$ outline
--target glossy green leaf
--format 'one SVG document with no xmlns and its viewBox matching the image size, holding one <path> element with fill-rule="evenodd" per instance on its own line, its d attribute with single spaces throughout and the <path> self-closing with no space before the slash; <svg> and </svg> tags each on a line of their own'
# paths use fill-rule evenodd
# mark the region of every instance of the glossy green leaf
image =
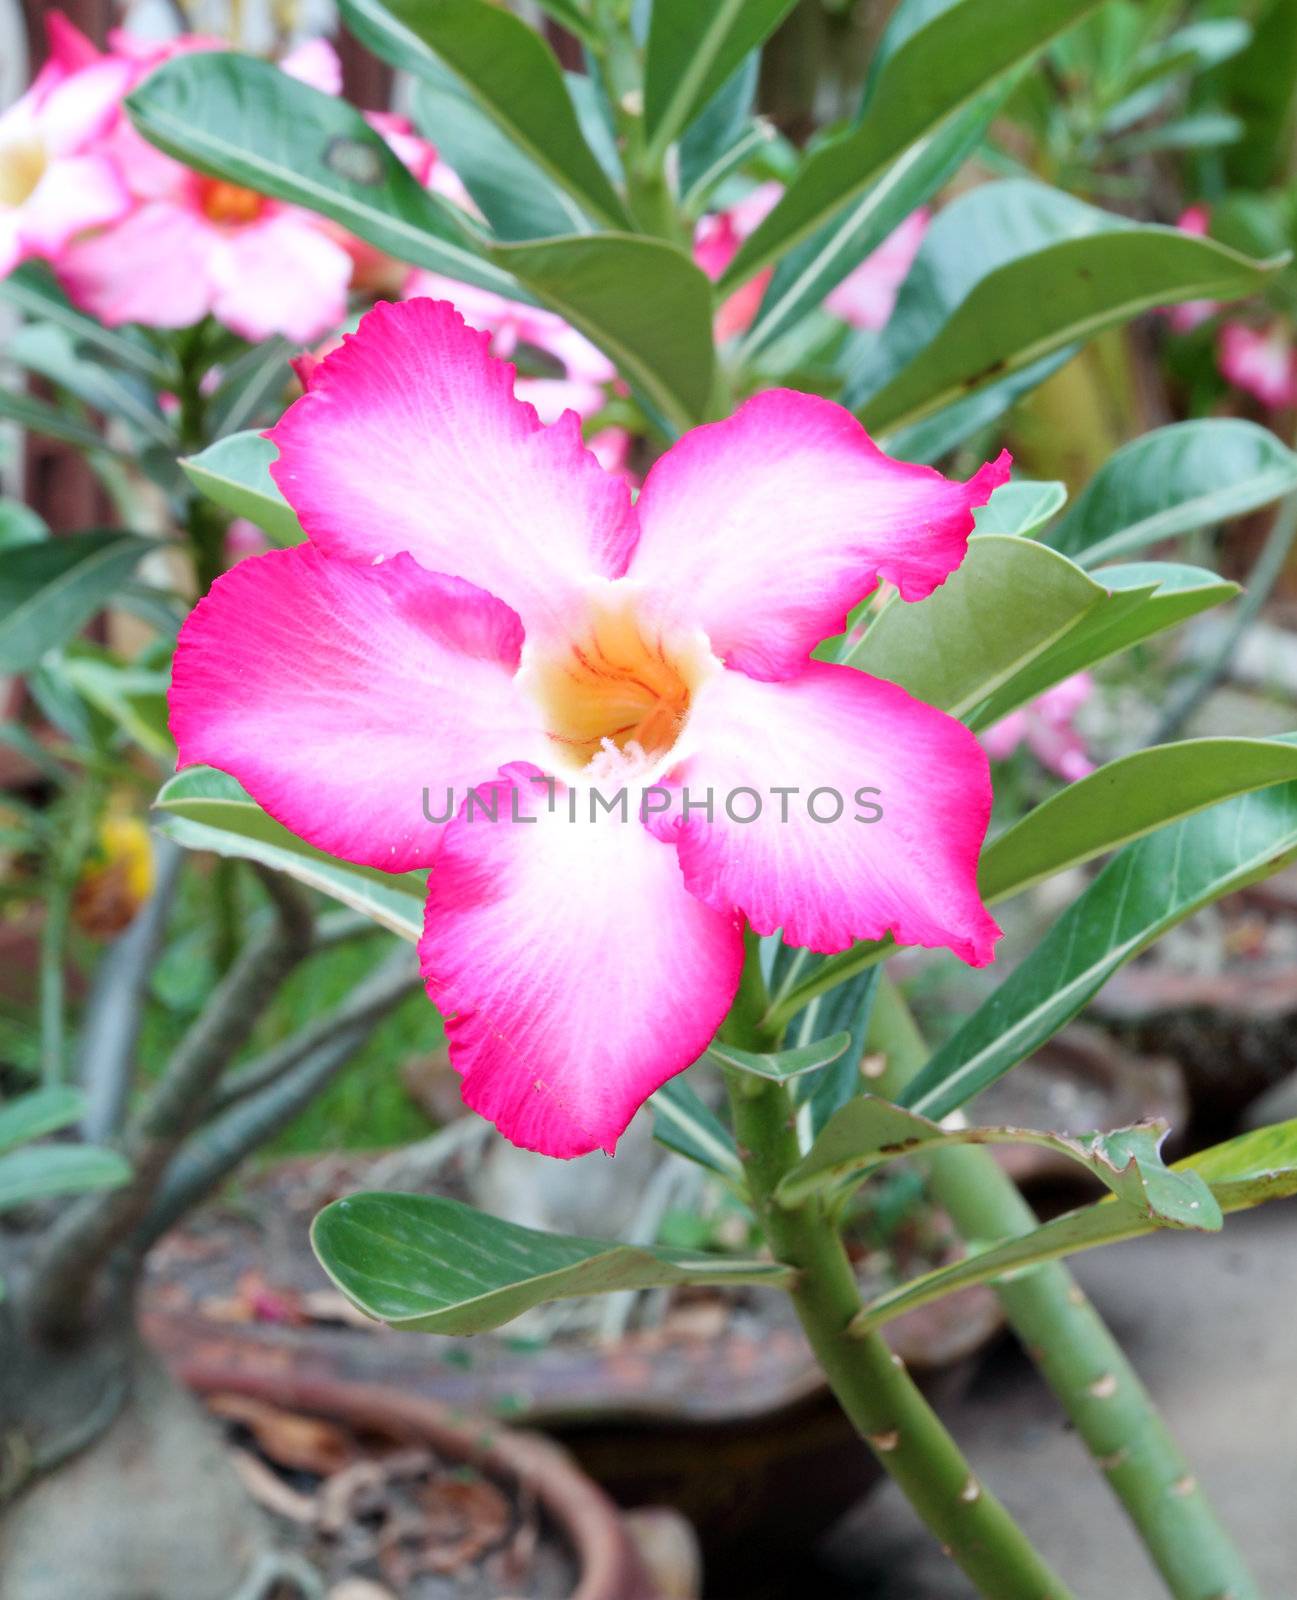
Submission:
<svg viewBox="0 0 1297 1600">
<path fill-rule="evenodd" d="M 908 148 L 857 201 L 780 259 L 741 351 L 746 357 L 772 343 L 817 305 L 916 209 L 925 204 L 975 150 L 1004 97 L 998 90 L 981 97 L 952 120 Z"/>
<path fill-rule="evenodd" d="M 746 241 L 721 281 L 721 293 L 732 290 L 816 231 L 880 178 L 888 166 L 912 145 L 953 120 L 972 101 L 1004 79 L 1056 35 L 1091 10 L 1097 0 L 1014 0 L 959 0 L 935 16 L 921 17 L 889 55 L 874 85 L 859 125 L 810 154 L 780 203 Z"/>
<path fill-rule="evenodd" d="M 1201 738 L 1141 750 L 1114 761 L 1059 790 L 1002 833 L 983 851 L 979 871 L 979 890 L 988 904 L 1003 900 L 1052 875 L 1103 854 L 1164 825 L 1226 799 L 1280 782 L 1297 781 L 1297 749 L 1284 741 L 1246 738 Z"/>
<path fill-rule="evenodd" d="M 1297 857 L 1297 783 L 1283 783 L 1248 793 L 1161 828 L 1122 849 L 1061 917 L 1037 947 L 1007 976 L 969 1019 L 935 1053 L 902 1097 L 908 1106 L 938 1120 L 967 1102 L 1046 1041 L 1092 998 L 1115 971 L 1176 924 L 1224 895 L 1270 875 Z"/>
<path fill-rule="evenodd" d="M 104 652 L 87 655 L 67 653 L 61 664 L 62 677 L 92 706 L 101 712 L 146 752 L 169 767 L 174 767 L 176 750 L 168 725 L 167 689 L 170 671 L 145 666 L 117 661 Z"/>
<path fill-rule="evenodd" d="M 431 59 L 415 86 L 412 103 L 415 120 L 462 182 L 499 240 L 511 241 L 571 234 L 585 229 L 586 217 L 578 203 L 552 182 L 473 101 L 453 74 Z"/>
<path fill-rule="evenodd" d="M 397 259 L 518 298 L 518 286 L 483 255 L 482 244 L 455 210 L 423 188 L 361 114 L 344 101 L 298 82 L 269 63 L 235 53 L 197 52 L 175 58 L 154 71 L 128 98 L 127 109 L 140 132 L 159 148 L 198 170 L 318 212 Z"/>
<path fill-rule="evenodd" d="M 158 829 L 188 849 L 256 861 L 324 893 L 411 942 L 417 942 L 422 932 L 426 877 L 422 873 L 386 874 L 375 869 L 343 862 L 318 851 L 272 819 L 228 776 L 209 768 L 187 768 L 165 783 L 154 801 Z"/>
<path fill-rule="evenodd" d="M 685 253 L 668 243 L 630 234 L 605 233 L 496 247 L 492 254 L 524 285 L 605 351 L 620 371 L 675 426 L 682 431 L 703 419 L 711 391 L 713 373 L 712 290 L 707 278 Z"/>
<path fill-rule="evenodd" d="M 678 1075 L 659 1088 L 649 1101 L 654 1117 L 654 1137 L 666 1148 L 717 1173 L 736 1185 L 742 1180 L 742 1167 L 732 1135 L 685 1080 L 684 1075 Z"/>
<path fill-rule="evenodd" d="M 1032 181 L 1016 179 L 978 187 L 949 205 L 930 226 L 885 330 L 849 382 L 843 397 L 875 433 L 909 427 L 978 391 L 1154 307 L 1197 298 L 1227 299 L 1258 291 L 1278 264 L 1256 262 L 1213 241 L 1170 228 L 1138 225 Z"/>
<path fill-rule="evenodd" d="M 1097 1246 L 1118 1242 L 1151 1233 L 1161 1224 L 1142 1210 L 1112 1195 L 1097 1203 L 1069 1212 L 1022 1236 L 973 1253 L 961 1261 L 916 1278 L 872 1302 L 852 1323 L 852 1333 L 863 1335 L 919 1307 L 976 1284 L 992 1283 L 1012 1273 Z M 1173 1173 L 1195 1175 L 1204 1180 L 1222 1213 L 1227 1214 L 1297 1194 L 1297 1121 L 1290 1121 L 1245 1134 L 1174 1164 Z"/>
<path fill-rule="evenodd" d="M 984 729 L 1061 681 L 1236 596 L 1239 587 L 1203 569 L 1178 564 L 1149 562 L 1100 569 L 1091 575 L 1108 590 L 1103 602 L 1081 617 L 1063 636 L 1022 666 L 964 718 L 975 729 Z"/>
<path fill-rule="evenodd" d="M 975 512 L 976 531 L 981 534 L 997 534 L 1023 536 L 1032 534 L 1057 514 L 1067 501 L 1067 485 L 1056 481 L 1015 480 L 1003 485 L 994 492 L 989 502 Z"/>
<path fill-rule="evenodd" d="M 249 428 L 253 423 L 275 421 L 282 411 L 292 375 L 288 360 L 295 347 L 283 337 L 273 336 L 249 348 L 222 369 L 220 384 L 211 398 L 207 413 L 211 429 L 216 436 L 227 436 Z"/>
<path fill-rule="evenodd" d="M 1070 562 L 1040 544 L 1005 535 L 978 535 L 971 539 L 965 561 L 933 595 L 918 603 L 889 602 L 868 628 L 863 640 L 845 658 L 846 664 L 899 684 L 914 696 L 961 717 L 1062 638 L 1107 598 L 1101 585 Z"/>
<path fill-rule="evenodd" d="M 649 163 L 655 166 L 675 140 L 753 50 L 762 44 L 791 10 L 795 0 L 653 0 L 646 54 L 644 96 L 644 123 Z"/>
<path fill-rule="evenodd" d="M 266 533 L 273 543 L 283 547 L 299 543 L 306 537 L 295 514 L 272 479 L 268 469 L 278 454 L 273 444 L 254 431 L 229 434 L 197 454 L 181 460 L 182 469 L 195 487 L 210 500 L 237 515 L 251 520 Z"/>
<path fill-rule="evenodd" d="M 84 1106 L 84 1097 L 79 1090 L 68 1086 L 52 1086 L 22 1094 L 0 1105 L 0 1152 L 69 1126 L 81 1117 Z"/>
<path fill-rule="evenodd" d="M 157 549 L 156 541 L 116 531 L 95 531 L 24 544 L 7 551 L 0 567 L 0 673 L 19 673 L 34 667 L 45 653 L 68 640 L 102 607 L 149 549 Z"/>
<path fill-rule="evenodd" d="M 170 361 L 152 347 L 141 332 L 132 328 L 109 328 L 74 306 L 43 263 L 32 261 L 23 264 L 0 280 L 0 301 L 10 304 L 30 318 L 59 325 L 70 333 L 78 346 L 88 346 L 99 351 L 111 361 L 146 378 L 156 386 L 167 387 L 175 383 L 177 375 Z"/>
<path fill-rule="evenodd" d="M 839 1032 L 827 1037 L 774 1052 L 760 1053 L 743 1050 L 722 1041 L 717 1041 L 710 1046 L 707 1055 L 718 1066 L 731 1068 L 763 1080 L 785 1083 L 812 1072 L 816 1072 L 839 1060 L 852 1046 L 851 1034 Z"/>
<path fill-rule="evenodd" d="M 118 1153 L 96 1147 L 73 1144 L 43 1144 L 12 1150 L 0 1156 L 0 1212 L 41 1199 L 120 1186 L 130 1177 L 130 1167 Z"/>
<path fill-rule="evenodd" d="M 533 1307 L 563 1297 L 659 1287 L 788 1282 L 791 1270 L 774 1263 L 664 1248 L 633 1247 L 595 1239 L 549 1234 L 488 1216 L 454 1200 L 430 1195 L 362 1193 L 332 1203 L 317 1216 L 310 1235 L 317 1257 L 338 1288 L 365 1313 L 394 1327 L 449 1334 L 472 1334 L 500 1326 Z"/>
<path fill-rule="evenodd" d="M 1297 457 L 1271 430 L 1238 418 L 1212 418 L 1172 424 L 1139 437 L 1119 449 L 1096 473 L 1059 523 L 1046 535 L 1046 542 L 1086 567 L 1196 529 L 1220 523 L 1266 504 L 1297 489 Z"/>
<path fill-rule="evenodd" d="M 398 66 L 422 75 L 430 54 L 439 66 L 450 69 L 479 106 L 526 157 L 581 203 L 591 217 L 614 228 L 630 224 L 625 209 L 583 136 L 556 59 L 541 38 L 509 9 L 481 0 L 342 0 L 342 13 L 349 26 L 369 47 Z"/>
<path fill-rule="evenodd" d="M 759 52 L 753 50 L 715 94 L 682 135 L 679 146 L 679 188 L 682 206 L 689 215 L 697 215 L 703 202 L 724 174 L 734 169 L 733 152 L 756 137 L 764 141 L 771 136 L 772 129 L 752 117 L 760 69 Z"/>
<path fill-rule="evenodd" d="M 857 1180 L 884 1161 L 956 1145 L 1026 1145 L 1040 1148 L 1082 1165 L 1124 1201 L 1165 1226 L 1209 1231 L 1220 1228 L 1223 1216 L 1206 1183 L 1194 1173 L 1176 1173 L 1166 1167 L 1159 1152 L 1169 1130 L 1165 1122 L 1139 1124 L 1107 1133 L 1065 1134 L 1001 1126 L 949 1128 L 883 1099 L 863 1094 L 844 1106 L 830 1119 L 808 1153 L 780 1182 L 775 1196 L 782 1205 L 794 1207 L 821 1190 Z"/>
</svg>

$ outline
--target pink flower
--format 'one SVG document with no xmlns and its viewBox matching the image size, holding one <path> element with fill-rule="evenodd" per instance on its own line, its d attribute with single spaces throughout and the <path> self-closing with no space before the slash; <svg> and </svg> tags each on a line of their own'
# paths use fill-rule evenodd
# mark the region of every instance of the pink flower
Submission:
<svg viewBox="0 0 1297 1600">
<path fill-rule="evenodd" d="M 828 312 L 853 326 L 873 330 L 882 329 L 890 316 L 898 290 L 909 270 L 932 216 L 926 207 L 912 213 L 828 295 L 825 305 Z M 775 181 L 758 185 L 738 206 L 702 218 L 694 235 L 694 259 L 710 279 L 717 280 L 731 263 L 740 246 L 779 201 L 784 189 Z M 719 343 L 746 331 L 754 321 L 773 272 L 767 270 L 747 282 L 724 301 L 717 312 L 715 334 Z"/>
<path fill-rule="evenodd" d="M 1277 410 L 1297 405 L 1297 354 L 1286 326 L 1278 322 L 1261 331 L 1239 322 L 1227 322 L 1220 330 L 1217 348 L 1218 363 L 1222 375 L 1238 388 L 1250 394 L 1270 409 Z"/>
<path fill-rule="evenodd" d="M 1087 775 L 1096 769 L 1086 750 L 1084 740 L 1073 725 L 1073 719 L 1092 694 L 1094 685 L 1089 673 L 1079 672 L 1048 689 L 1033 702 L 1008 715 L 982 733 L 982 742 L 989 756 L 996 760 L 1007 759 L 1024 741 L 1047 769 L 1069 782 Z"/>
<path fill-rule="evenodd" d="M 116 219 L 130 207 L 130 197 L 113 162 L 96 148 L 103 131 L 114 119 L 127 76 L 120 64 L 86 55 L 80 46 L 89 42 L 56 13 L 48 19 L 51 57 L 26 93 L 0 116 L 0 276 L 31 256 L 55 258 L 84 230 Z"/>
<path fill-rule="evenodd" d="M 963 725 L 889 683 L 809 657 L 881 577 L 912 601 L 930 594 L 962 560 L 977 508 L 1009 474 L 1004 455 L 963 484 L 883 455 L 848 412 L 824 399 L 781 389 L 757 395 L 728 420 L 693 429 L 655 464 L 637 501 L 585 451 L 574 414 L 547 428 L 512 392 L 513 372 L 448 304 L 419 300 L 377 307 L 312 374 L 310 387 L 269 434 L 280 454 L 271 472 L 308 532 L 307 544 L 242 561 L 216 583 L 183 627 L 170 696 L 181 764 L 208 763 L 235 775 L 273 816 L 324 851 L 395 873 L 432 865 L 420 959 L 429 994 L 443 1012 L 465 1099 L 518 1144 L 562 1157 L 613 1147 L 644 1098 L 701 1054 L 733 1001 L 743 960 L 742 923 L 825 952 L 891 931 L 903 943 L 949 948 L 974 965 L 990 961 L 998 929 L 978 898 L 975 869 L 992 799 L 985 753 Z M 871 826 L 852 820 L 862 787 L 880 790 L 883 817 Z M 833 790 L 846 797 L 846 817 L 826 823 Z M 769 797 L 754 821 L 749 790 Z"/>
<path fill-rule="evenodd" d="M 256 341 L 277 333 L 299 342 L 311 341 L 344 319 L 353 257 L 314 215 L 226 181 L 202 177 L 153 148 L 134 131 L 119 106 L 115 125 L 104 146 L 123 173 L 135 204 L 129 215 L 67 249 L 57 263 L 59 275 L 72 300 L 110 326 L 131 322 L 166 328 L 188 327 L 209 313 L 242 337 Z M 114 67 L 130 66 L 122 91 L 126 91 L 163 61 L 178 54 L 219 47 L 219 41 L 195 36 L 145 44 L 119 32 L 113 35 Z M 298 51 L 284 65 L 322 87 L 340 82 L 332 49 L 320 40 Z"/>
<path fill-rule="evenodd" d="M 1210 300 L 1194 300 L 1167 307 L 1164 312 L 1173 330 L 1181 335 L 1190 332 L 1213 317 L 1220 309 L 1220 303 Z M 1186 209 L 1179 218 L 1176 225 L 1179 229 L 1195 236 L 1207 236 L 1209 229 L 1210 214 L 1207 207 L 1201 204 L 1195 204 Z"/>
</svg>

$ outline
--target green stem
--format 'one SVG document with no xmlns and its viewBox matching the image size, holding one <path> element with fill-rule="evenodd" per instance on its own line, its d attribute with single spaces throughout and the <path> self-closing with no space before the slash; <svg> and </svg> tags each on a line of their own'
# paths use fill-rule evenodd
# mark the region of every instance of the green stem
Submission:
<svg viewBox="0 0 1297 1600">
<path fill-rule="evenodd" d="M 849 1419 L 936 1537 L 987 1600 L 1067 1600 L 1068 1591 L 1044 1563 L 995 1497 L 978 1482 L 958 1447 L 880 1335 L 852 1339 L 847 1330 L 861 1303 L 856 1279 L 837 1230 L 818 1198 L 790 1210 L 772 1200 L 780 1179 L 799 1158 L 792 1102 L 785 1087 L 730 1071 L 726 1079 L 753 1209 L 775 1257 L 799 1269 L 798 1283 L 790 1292 L 799 1320 L 833 1390 Z M 769 1042 L 751 1019 L 765 1010 L 755 952 L 750 951 L 739 1001 L 725 1032 L 732 1041 L 759 1050 Z"/>
<path fill-rule="evenodd" d="M 1137 1530 L 1175 1600 L 1262 1600 L 1241 1556 L 1205 1498 L 1187 1462 L 1132 1366 L 1066 1266 L 1051 1262 L 995 1286 L 1012 1327 L 1054 1391 Z M 928 1157 L 932 1193 L 966 1240 L 982 1242 L 1021 1235 L 1038 1227 L 1038 1219 L 1013 1182 L 985 1148 L 955 1146 Z M 891 1098 L 924 1067 L 929 1052 L 906 1002 L 888 979 L 882 979 L 871 1019 L 869 1047 L 887 1055 L 887 1071 L 877 1090 Z"/>
</svg>

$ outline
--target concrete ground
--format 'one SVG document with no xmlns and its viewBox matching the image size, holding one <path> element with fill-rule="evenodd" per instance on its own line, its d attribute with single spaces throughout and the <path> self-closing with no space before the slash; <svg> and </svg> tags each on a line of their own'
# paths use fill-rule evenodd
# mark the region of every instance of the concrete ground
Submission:
<svg viewBox="0 0 1297 1600">
<path fill-rule="evenodd" d="M 1297 1200 L 1230 1217 L 1216 1237 L 1163 1233 L 1076 1258 L 1072 1265 L 1164 1410 L 1211 1499 L 1246 1553 L 1267 1600 L 1297 1600 Z M 994 1353 L 963 1400 L 942 1413 L 984 1482 L 993 1487 L 1081 1600 L 1162 1600 L 1164 1592 L 1127 1523 L 1049 1394 L 1015 1345 Z M 850 1600 L 972 1600 L 976 1593 L 935 1547 L 890 1482 L 834 1531 L 828 1552 Z"/>
</svg>

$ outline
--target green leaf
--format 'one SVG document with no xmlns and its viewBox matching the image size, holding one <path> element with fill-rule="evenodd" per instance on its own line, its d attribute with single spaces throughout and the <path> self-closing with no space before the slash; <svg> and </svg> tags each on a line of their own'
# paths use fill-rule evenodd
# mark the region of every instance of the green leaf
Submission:
<svg viewBox="0 0 1297 1600">
<path fill-rule="evenodd" d="M 976 530 L 979 534 L 995 534 L 1023 536 L 1032 534 L 1052 518 L 1067 501 L 1067 489 L 1065 484 L 1055 481 L 1014 480 L 995 490 L 989 502 L 974 513 Z"/>
<path fill-rule="evenodd" d="M 170 672 L 117 661 L 106 654 L 84 655 L 68 653 L 61 665 L 62 675 L 85 700 L 104 714 L 145 751 L 170 767 L 174 766 L 176 750 L 168 727 L 167 686 Z"/>
<path fill-rule="evenodd" d="M 1246 137 L 1224 155 L 1225 181 L 1230 185 L 1261 189 L 1273 183 L 1288 187 L 1292 181 L 1289 163 L 1297 104 L 1292 88 L 1297 73 L 1297 0 L 1265 0 L 1253 13 L 1253 38 L 1247 49 L 1232 59 L 1218 77 L 1228 106 L 1246 122 Z"/>
<path fill-rule="evenodd" d="M 1072 563 L 1044 546 L 1007 535 L 977 535 L 970 540 L 967 557 L 954 574 L 928 598 L 915 604 L 889 601 L 845 660 L 848 665 L 895 682 L 916 697 L 961 717 L 1055 644 L 1106 599 L 1104 588 Z"/>
<path fill-rule="evenodd" d="M 1276 783 L 1297 780 L 1297 749 L 1283 741 L 1242 738 L 1202 738 L 1140 750 L 1112 762 L 1056 792 L 996 838 L 982 853 L 978 887 L 987 904 L 1003 900 L 1062 870 L 1080 864 L 1158 828 L 1228 798 Z"/>
<path fill-rule="evenodd" d="M 0 1105 L 0 1152 L 68 1126 L 80 1119 L 84 1106 L 84 1097 L 79 1090 L 66 1086 L 53 1086 L 25 1093 Z"/>
<path fill-rule="evenodd" d="M 315 849 L 268 816 L 231 777 L 209 768 L 188 768 L 164 784 L 154 802 L 159 830 L 186 848 L 256 861 L 330 896 L 411 942 L 417 942 L 422 932 L 426 879 L 422 873 L 392 874 L 337 860 Z"/>
<path fill-rule="evenodd" d="M 476 103 L 526 157 L 581 203 L 591 217 L 614 228 L 630 225 L 625 209 L 582 134 L 557 61 L 540 37 L 504 7 L 478 0 L 343 0 L 341 9 L 348 26 L 375 51 L 398 66 L 422 75 L 430 54 L 457 77 Z"/>
<path fill-rule="evenodd" d="M 786 1083 L 805 1074 L 818 1071 L 839 1060 L 851 1047 L 852 1041 L 850 1033 L 838 1032 L 829 1037 L 771 1053 L 757 1053 L 743 1050 L 722 1041 L 715 1042 L 708 1049 L 707 1056 L 720 1067 L 729 1067 L 763 1080 Z"/>
<path fill-rule="evenodd" d="M 1077 621 L 1069 631 L 1017 671 L 964 718 L 975 729 L 983 729 L 1065 679 L 1235 596 L 1239 587 L 1203 569 L 1178 564 L 1149 562 L 1103 568 L 1092 574 L 1109 591 L 1102 602 Z"/>
<path fill-rule="evenodd" d="M 833 1115 L 806 1156 L 785 1175 L 775 1192 L 778 1202 L 792 1208 L 820 1190 L 856 1181 L 884 1161 L 937 1148 L 961 1145 L 1027 1145 L 1041 1148 L 1083 1165 L 1113 1192 L 1162 1225 L 1210 1231 L 1221 1227 L 1222 1214 L 1207 1185 L 1194 1174 L 1174 1174 L 1161 1160 L 1160 1151 L 1169 1129 L 1164 1121 L 1144 1123 L 1111 1132 L 1074 1135 L 1000 1126 L 948 1128 L 878 1097 L 863 1094 Z"/>
<path fill-rule="evenodd" d="M 174 433 L 163 417 L 151 388 L 136 374 L 127 373 L 102 361 L 79 355 L 73 333 L 56 323 L 30 322 L 14 332 L 5 347 L 6 358 L 66 390 L 94 410 L 124 421 L 145 440 L 169 450 L 174 449 Z"/>
<path fill-rule="evenodd" d="M 1046 542 L 1086 567 L 1199 528 L 1220 523 L 1266 504 L 1297 489 L 1297 457 L 1270 430 L 1238 418 L 1212 418 L 1177 423 L 1153 431 L 1123 446 L 1098 470 L 1067 513 L 1048 534 Z"/>
<path fill-rule="evenodd" d="M 808 155 L 782 200 L 742 246 L 719 285 L 726 294 L 820 228 L 842 208 L 876 182 L 888 166 L 917 141 L 943 127 L 977 97 L 1000 82 L 1051 39 L 1092 9 L 1097 0 L 1038 0 L 1006 7 L 1004 0 L 960 0 L 908 29 L 902 42 L 890 52 L 873 88 L 858 126 Z"/>
<path fill-rule="evenodd" d="M 862 1336 L 909 1312 L 969 1286 L 996 1281 L 1014 1272 L 1087 1249 L 1149 1234 L 1160 1224 L 1147 1213 L 1111 1195 L 1101 1201 L 1063 1215 L 1022 1236 L 971 1254 L 953 1265 L 925 1274 L 874 1300 L 851 1324 L 851 1332 Z M 1222 1213 L 1229 1214 L 1297 1193 L 1297 1121 L 1289 1121 L 1246 1134 L 1175 1164 L 1171 1172 L 1203 1178 Z"/>
<path fill-rule="evenodd" d="M 717 1173 L 735 1185 L 742 1182 L 742 1167 L 732 1135 L 679 1074 L 659 1088 L 649 1101 L 654 1117 L 654 1137 L 667 1148 Z"/>
<path fill-rule="evenodd" d="M 495 247 L 492 255 L 535 294 L 607 353 L 625 379 L 642 390 L 652 404 L 681 432 L 703 419 L 707 407 L 713 378 L 712 289 L 706 277 L 684 252 L 663 241 L 627 234 L 607 233 Z"/>
<path fill-rule="evenodd" d="M 795 0 L 653 0 L 646 54 L 644 96 L 644 130 L 647 143 L 646 160 L 650 170 L 656 170 L 668 148 L 753 50 L 760 46 L 791 10 Z"/>
<path fill-rule="evenodd" d="M 181 459 L 180 465 L 193 485 L 211 501 L 259 526 L 275 544 L 284 547 L 302 542 L 306 537 L 295 514 L 271 477 L 268 469 L 277 456 L 276 447 L 255 431 L 230 434 L 193 456 Z"/>
<path fill-rule="evenodd" d="M 280 414 L 291 375 L 289 357 L 293 347 L 287 339 L 273 336 L 248 349 L 223 368 L 220 384 L 210 402 L 209 417 L 212 430 L 217 436 L 225 436 L 247 428 L 258 420 L 274 420 Z"/>
<path fill-rule="evenodd" d="M 751 52 L 686 129 L 679 143 L 679 186 L 682 208 L 690 215 L 697 214 L 705 200 L 726 173 L 735 170 L 735 153 L 739 148 L 755 149 L 754 140 L 763 143 L 773 135 L 769 125 L 754 120 L 752 114 L 760 71 L 759 51 Z"/>
<path fill-rule="evenodd" d="M 72 1144 L 46 1144 L 14 1150 L 0 1156 L 0 1212 L 43 1198 L 120 1186 L 130 1178 L 130 1167 L 121 1156 L 109 1150 Z"/>
<path fill-rule="evenodd" d="M 321 213 L 393 257 L 518 299 L 518 286 L 483 256 L 481 242 L 454 209 L 422 187 L 359 112 L 341 100 L 300 83 L 267 62 L 235 53 L 197 52 L 177 57 L 158 68 L 128 97 L 127 108 L 138 130 L 159 148 L 196 169 Z"/>
<path fill-rule="evenodd" d="M 175 383 L 177 375 L 168 361 L 163 359 L 147 342 L 142 334 L 131 328 L 111 329 L 74 307 L 45 266 L 33 261 L 24 264 L 0 280 L 0 302 L 7 302 L 31 318 L 60 325 L 72 335 L 78 346 L 90 345 L 115 363 L 141 375 L 156 387 L 169 387 Z"/>
<path fill-rule="evenodd" d="M 0 551 L 10 550 L 18 546 L 42 541 L 50 536 L 48 526 L 33 510 L 18 500 L 0 499 Z"/>
<path fill-rule="evenodd" d="M 902 1095 L 906 1105 L 938 1120 L 967 1102 L 1052 1036 L 1092 998 L 1115 971 L 1179 922 L 1226 894 L 1270 875 L 1297 857 L 1297 783 L 1282 783 L 1239 796 L 1165 827 L 1123 848 L 1061 917 L 1046 936 L 935 1054 Z"/>
<path fill-rule="evenodd" d="M 1280 263 L 1259 263 L 1213 241 L 1170 228 L 1138 225 L 1030 180 L 1008 180 L 975 188 L 948 206 L 930 226 L 885 330 L 847 384 L 844 399 L 875 433 L 909 427 L 974 393 L 1154 307 L 1196 298 L 1228 299 L 1257 291 Z"/>
<path fill-rule="evenodd" d="M 363 1193 L 333 1202 L 315 1218 L 311 1238 L 317 1257 L 337 1287 L 365 1313 L 394 1327 L 450 1334 L 472 1334 L 500 1326 L 536 1305 L 570 1296 L 685 1285 L 764 1283 L 778 1285 L 790 1281 L 790 1269 L 768 1262 L 710 1255 L 688 1250 L 626 1246 L 595 1239 L 549 1234 L 482 1214 L 452 1199 L 426 1195 Z"/>
<path fill-rule="evenodd" d="M 741 347 L 744 358 L 772 343 L 819 303 L 916 209 L 926 203 L 977 147 L 1004 97 L 997 89 L 981 97 L 954 119 L 907 149 L 858 200 L 779 261 L 752 326 Z"/>
<path fill-rule="evenodd" d="M 572 198 L 552 184 L 546 174 L 520 150 L 475 103 L 452 74 L 430 59 L 421 81 L 415 85 L 412 104 L 416 121 L 463 183 L 498 239 L 509 241 L 569 234 L 586 228 L 585 214 Z"/>
<path fill-rule="evenodd" d="M 24 544 L 7 551 L 0 572 L 0 673 L 21 673 L 35 666 L 46 652 L 67 641 L 107 601 L 148 550 L 158 548 L 157 541 L 116 531 L 95 531 Z"/>
<path fill-rule="evenodd" d="M 1166 150 L 1212 150 L 1236 142 L 1244 133 L 1244 124 L 1237 118 L 1224 113 L 1206 111 L 1182 117 L 1131 133 L 1116 141 L 1109 148 L 1108 159 L 1125 161 L 1143 155 Z"/>
</svg>

